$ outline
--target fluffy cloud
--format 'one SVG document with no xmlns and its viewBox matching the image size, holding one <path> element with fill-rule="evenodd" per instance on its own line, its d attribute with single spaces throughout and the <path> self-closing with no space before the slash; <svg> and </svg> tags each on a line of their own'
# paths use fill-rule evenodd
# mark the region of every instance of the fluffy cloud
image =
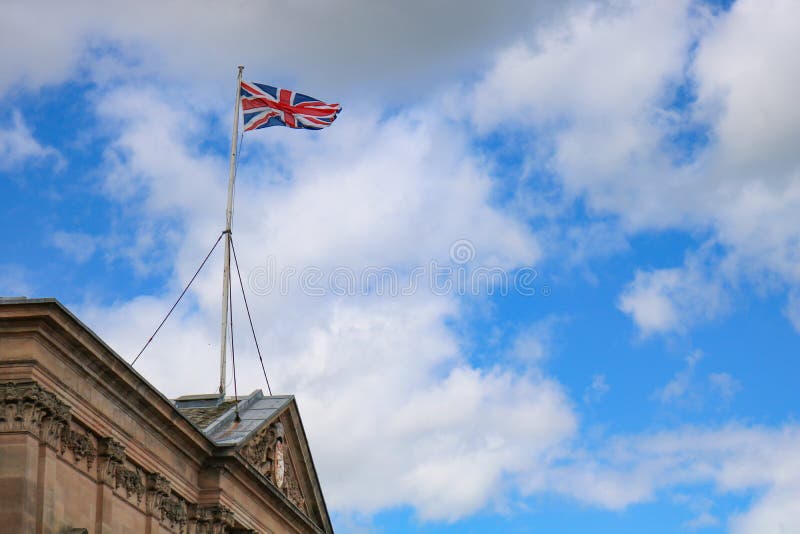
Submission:
<svg viewBox="0 0 800 534">
<path fill-rule="evenodd" d="M 35 87 L 48 83 L 60 82 L 73 75 L 73 68 L 82 50 L 81 31 L 86 25 L 86 6 L 68 6 L 55 2 L 40 5 L 35 15 L 30 14 L 31 3 L 20 0 L 3 3 L 3 18 L 0 22 L 0 49 L 15 52 L 3 54 L 0 60 L 0 96 L 12 85 L 20 83 Z"/>
<path fill-rule="evenodd" d="M 94 253 L 97 247 L 97 239 L 91 235 L 79 232 L 56 231 L 52 237 L 52 244 L 66 255 L 79 263 L 85 263 Z"/>
<path fill-rule="evenodd" d="M 740 391 L 742 387 L 740 382 L 728 373 L 722 372 L 717 373 L 712 373 L 708 375 L 708 379 L 711 390 L 716 394 L 724 401 L 729 401 Z"/>
<path fill-rule="evenodd" d="M 29 160 L 40 161 L 49 159 L 57 167 L 63 166 L 64 160 L 55 148 L 41 145 L 35 138 L 19 112 L 15 110 L 12 114 L 12 123 L 9 128 L 0 128 L 0 171 L 12 169 Z"/>
<path fill-rule="evenodd" d="M 693 268 L 639 273 L 621 300 L 645 334 L 679 329 L 698 319 L 694 304 L 702 304 L 699 316 L 713 316 L 719 309 L 717 287 L 705 288 L 707 281 L 721 278 L 731 280 L 777 274 L 786 285 L 797 285 L 800 199 L 800 165 L 795 148 L 800 140 L 800 118 L 792 96 L 800 78 L 800 64 L 787 60 L 800 44 L 794 22 L 800 15 L 797 4 L 787 1 L 759 2 L 740 0 L 729 11 L 712 14 L 700 5 L 683 2 L 612 2 L 580 10 L 564 25 L 539 37 L 535 45 L 521 44 L 506 50 L 475 90 L 475 121 L 487 131 L 509 124 L 526 124 L 537 132 L 537 143 L 553 146 L 551 153 L 530 155 L 538 168 L 557 173 L 569 198 L 584 197 L 591 213 L 613 214 L 629 233 L 668 227 L 708 234 L 725 252 L 724 262 L 706 265 L 707 277 L 693 280 Z M 678 141 L 683 136 L 694 136 L 692 152 Z M 702 301 L 711 295 L 710 308 Z"/>
<path fill-rule="evenodd" d="M 800 45 L 800 36 L 791 22 L 800 16 L 800 6 L 790 1 L 776 0 L 768 2 L 739 1 L 734 4 L 729 15 L 717 19 L 713 28 L 700 44 L 693 70 L 698 86 L 697 113 L 713 123 L 714 142 L 709 151 L 709 171 L 707 181 L 715 195 L 703 205 L 714 218 L 720 241 L 733 248 L 738 263 L 779 273 L 792 284 L 800 280 L 799 254 L 797 229 L 800 222 L 800 161 L 795 147 L 800 143 L 800 112 L 794 104 L 794 88 L 800 81 L 800 65 L 787 59 Z"/>
<path fill-rule="evenodd" d="M 585 404 L 589 404 L 599 402 L 610 391 L 611 387 L 606 381 L 606 376 L 603 374 L 599 374 L 593 376 L 590 386 L 586 388 L 583 398 Z"/>
<path fill-rule="evenodd" d="M 648 271 L 637 271 L 633 281 L 625 288 L 618 301 L 619 309 L 630 315 L 644 336 L 656 333 L 683 332 L 692 324 L 700 320 L 712 318 L 727 310 L 727 293 L 722 281 L 718 275 L 709 273 L 702 256 L 690 256 L 683 267 Z"/>
<path fill-rule="evenodd" d="M 663 403 L 694 407 L 700 407 L 705 401 L 721 401 L 725 403 L 730 402 L 741 388 L 740 382 L 727 372 L 713 372 L 702 378 L 698 376 L 698 364 L 706 357 L 701 350 L 694 350 L 685 360 L 686 366 L 677 372 L 669 382 L 662 388 L 655 392 L 655 397 Z"/>
<path fill-rule="evenodd" d="M 680 81 L 693 35 L 693 25 L 689 23 L 689 2 L 662 3 L 642 2 L 616 2 L 593 5 L 576 13 L 565 25 L 556 27 L 540 37 L 535 44 L 521 44 L 506 50 L 474 91 L 476 123 L 487 131 L 511 123 L 537 129 L 539 144 L 553 142 L 553 151 L 545 166 L 557 172 L 567 193 L 573 195 L 587 194 L 591 208 L 622 215 L 628 225 L 638 225 L 677 220 L 680 214 L 662 209 L 664 197 L 655 202 L 649 197 L 670 191 L 669 183 L 664 183 L 669 158 L 660 152 L 666 90 Z M 676 191 L 668 195 L 677 205 L 680 199 Z M 676 175 L 669 182 L 681 181 Z"/>
<path fill-rule="evenodd" d="M 51 0 L 28 2 L 17 0 L 4 3 L 4 16 L 0 24 L 0 46 L 16 53 L 4 55 L 0 64 L 0 92 L 18 81 L 35 87 L 73 77 L 77 67 L 99 79 L 122 75 L 129 79 L 150 72 L 176 81 L 194 79 L 193 93 L 203 93 L 203 84 L 216 85 L 222 72 L 234 72 L 236 64 L 247 64 L 249 71 L 267 81 L 299 82 L 301 86 L 315 87 L 320 97 L 328 91 L 363 93 L 358 87 L 389 93 L 404 100 L 412 99 L 418 83 L 437 84 L 457 74 L 470 74 L 490 60 L 493 51 L 543 23 L 557 18 L 572 2 L 513 0 L 500 9 L 482 2 L 465 3 L 451 0 L 434 4 L 418 1 L 399 4 L 353 0 L 324 4 L 275 0 L 265 2 L 249 0 L 233 6 L 207 2 L 100 2 L 80 0 L 68 4 Z M 29 15 L 33 5 L 37 16 Z"/>
<path fill-rule="evenodd" d="M 750 428 L 734 424 L 716 429 L 693 427 L 639 436 L 618 436 L 601 449 L 574 455 L 570 464 L 549 470 L 530 489 L 550 488 L 585 502 L 604 507 L 620 509 L 635 503 L 653 501 L 661 491 L 676 491 L 691 495 L 693 489 L 712 484 L 716 493 L 731 494 L 756 493 L 750 509 L 728 518 L 729 530 L 737 534 L 756 534 L 766 532 L 794 532 L 800 528 L 796 507 L 800 494 L 800 456 L 797 452 L 800 441 L 800 430 L 795 425 L 774 429 L 757 427 Z"/>
<path fill-rule="evenodd" d="M 787 304 L 784 310 L 786 316 L 797 331 L 800 332 L 800 295 L 796 290 L 789 295 Z"/>
<path fill-rule="evenodd" d="M 517 332 L 511 344 L 510 351 L 510 356 L 518 361 L 526 363 L 535 363 L 552 355 L 555 337 L 559 326 L 568 319 L 555 315 L 551 315 L 543 319 L 522 328 Z"/>
<path fill-rule="evenodd" d="M 692 531 L 712 527 L 719 525 L 720 522 L 718 518 L 707 512 L 704 512 L 694 518 L 684 523 L 684 527 Z"/>
</svg>

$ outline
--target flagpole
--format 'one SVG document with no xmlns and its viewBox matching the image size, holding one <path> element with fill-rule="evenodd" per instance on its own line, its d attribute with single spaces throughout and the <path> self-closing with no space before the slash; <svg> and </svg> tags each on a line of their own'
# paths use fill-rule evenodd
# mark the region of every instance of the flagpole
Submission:
<svg viewBox="0 0 800 534">
<path fill-rule="evenodd" d="M 236 168 L 237 144 L 240 103 L 240 90 L 244 66 L 239 65 L 238 72 L 232 132 L 231 151 L 227 197 L 225 240 L 223 275 L 221 327 L 220 362 L 220 380 L 219 391 L 220 395 L 225 396 L 226 368 L 226 350 L 228 323 L 228 308 L 230 284 L 230 266 L 231 232 L 233 209 L 233 199 Z"/>
</svg>

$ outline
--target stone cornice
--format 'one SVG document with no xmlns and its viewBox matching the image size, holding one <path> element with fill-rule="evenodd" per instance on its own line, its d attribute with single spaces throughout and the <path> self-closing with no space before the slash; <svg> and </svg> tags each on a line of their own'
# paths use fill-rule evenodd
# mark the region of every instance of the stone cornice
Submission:
<svg viewBox="0 0 800 534">
<path fill-rule="evenodd" d="M 12 304 L 6 303 L 0 305 L 0 332 L 6 335 L 31 336 L 93 380 L 95 387 L 114 399 L 130 413 L 139 414 L 140 424 L 150 427 L 151 431 L 162 435 L 162 439 L 180 447 L 195 449 L 194 457 L 212 453 L 215 445 L 176 409 L 172 403 L 64 307 L 54 300 L 43 299 L 35 301 L 30 300 Z M 176 436 L 175 429 L 180 429 L 181 433 Z M 171 432 L 164 432 L 163 428 L 170 428 Z"/>
<path fill-rule="evenodd" d="M 309 531 L 321 533 L 332 532 L 332 529 L 327 530 L 314 523 L 314 521 L 293 504 L 285 494 L 275 486 L 271 482 L 267 477 L 235 451 L 231 446 L 225 450 L 220 450 L 218 454 L 208 460 L 206 469 L 212 470 L 216 469 L 226 473 L 237 484 L 242 488 L 247 489 L 253 497 L 263 502 L 278 515 L 283 517 L 285 521 L 290 523 L 294 520 L 299 520 L 307 526 Z"/>
</svg>

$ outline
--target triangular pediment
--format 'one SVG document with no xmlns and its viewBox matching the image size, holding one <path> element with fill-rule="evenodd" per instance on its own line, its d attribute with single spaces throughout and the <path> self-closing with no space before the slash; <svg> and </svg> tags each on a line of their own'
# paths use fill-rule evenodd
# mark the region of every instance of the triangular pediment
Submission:
<svg viewBox="0 0 800 534">
<path fill-rule="evenodd" d="M 291 396 L 266 396 L 258 389 L 246 398 L 236 400 L 216 395 L 192 395 L 179 398 L 175 402 L 179 410 L 209 438 L 218 446 L 232 448 L 240 459 L 267 484 L 323 532 L 332 532 L 330 521 L 295 398 Z"/>
<path fill-rule="evenodd" d="M 323 530 L 328 530 L 330 524 L 308 444 L 299 414 L 296 401 L 290 396 L 280 407 L 273 408 L 271 413 L 251 432 L 237 444 L 237 452 L 245 461 L 262 475 L 296 507 Z M 259 409 L 255 402 L 250 410 L 246 409 L 241 412 L 242 421 Z M 275 397 L 264 397 L 265 402 Z"/>
</svg>

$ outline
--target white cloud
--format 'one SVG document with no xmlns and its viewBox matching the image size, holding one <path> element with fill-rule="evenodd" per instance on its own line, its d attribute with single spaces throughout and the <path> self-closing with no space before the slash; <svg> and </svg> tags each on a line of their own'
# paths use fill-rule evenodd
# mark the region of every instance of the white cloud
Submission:
<svg viewBox="0 0 800 534">
<path fill-rule="evenodd" d="M 784 309 L 784 313 L 796 331 L 800 332 L 800 292 L 796 291 L 791 291 L 787 299 L 787 303 Z"/>
<path fill-rule="evenodd" d="M 35 138 L 19 112 L 15 110 L 12 114 L 12 125 L 8 128 L 0 129 L 0 171 L 12 169 L 24 163 L 32 160 L 40 162 L 44 160 L 50 160 L 57 169 L 64 165 L 64 161 L 58 151 L 51 147 L 41 145 Z"/>
<path fill-rule="evenodd" d="M 146 0 L 135 3 L 80 0 L 67 4 L 51 0 L 28 2 L 13 0 L 4 4 L 4 16 L 0 24 L 0 46 L 16 53 L 5 54 L 0 65 L 0 92 L 15 82 L 34 86 L 59 82 L 74 76 L 78 65 L 101 79 L 120 73 L 129 79 L 150 72 L 175 81 L 193 80 L 193 93 L 200 93 L 203 84 L 218 84 L 222 72 L 234 73 L 236 64 L 247 64 L 249 72 L 267 82 L 299 82 L 298 88 L 320 97 L 363 88 L 412 100 L 420 82 L 432 86 L 457 74 L 472 73 L 489 61 L 494 50 L 542 23 L 553 20 L 573 2 L 513 0 L 501 10 L 482 2 L 467 3 L 450 0 L 433 4 L 417 1 L 400 4 L 348 0 L 322 5 L 307 2 L 247 1 L 235 8 L 211 2 L 161 2 Z M 127 66 L 122 71 L 115 64 L 121 62 Z"/>
<path fill-rule="evenodd" d="M 694 350 L 685 360 L 686 364 L 684 368 L 678 371 L 666 385 L 655 392 L 655 396 L 661 403 L 701 408 L 707 403 L 716 405 L 729 403 L 742 387 L 740 382 L 727 372 L 713 372 L 698 378 L 698 365 L 706 357 L 701 350 Z"/>
<path fill-rule="evenodd" d="M 696 350 L 686 358 L 686 368 L 675 375 L 673 379 L 669 382 L 658 392 L 658 396 L 663 403 L 667 403 L 682 399 L 686 396 L 689 391 L 694 376 L 696 364 L 704 357 L 702 351 Z"/>
<path fill-rule="evenodd" d="M 724 401 L 729 401 L 740 391 L 742 387 L 740 382 L 728 373 L 722 372 L 718 373 L 712 373 L 707 376 L 712 390 L 715 393 Z"/>
<path fill-rule="evenodd" d="M 797 513 L 797 504 L 800 499 L 800 490 L 796 485 L 792 487 L 772 489 L 764 496 L 750 509 L 731 519 L 730 530 L 733 534 L 757 534 L 769 532 L 773 532 L 782 534 L 800 531 L 800 518 Z"/>
<path fill-rule="evenodd" d="M 453 303 L 441 297 L 419 296 L 399 302 L 391 298 L 354 301 L 295 297 L 284 301 L 279 312 L 266 313 L 262 299 L 251 299 L 274 392 L 297 394 L 329 504 L 336 510 L 370 512 L 403 504 L 413 506 L 422 519 L 457 519 L 481 509 L 493 500 L 502 499 L 507 477 L 534 470 L 575 431 L 576 419 L 558 382 L 535 375 L 517 376 L 501 369 L 479 370 L 466 364 L 458 354 L 456 339 L 443 323 L 454 310 Z M 214 390 L 216 377 L 216 309 L 196 314 L 186 302 L 139 360 L 137 369 L 167 394 Z M 139 298 L 131 302 L 82 309 L 81 316 L 130 359 L 169 307 L 168 299 Z M 264 386 L 250 342 L 240 328 L 237 345 L 238 385 L 240 393 Z M 466 469 L 471 475 L 454 489 L 452 479 L 462 477 Z"/>
<path fill-rule="evenodd" d="M 591 210 L 619 215 L 629 228 L 682 222 L 683 199 L 678 190 L 683 177 L 669 166 L 670 155 L 661 153 L 663 134 L 658 127 L 665 122 L 664 102 L 669 88 L 681 80 L 695 29 L 691 23 L 689 1 L 674 2 L 614 2 L 592 5 L 576 12 L 565 26 L 557 26 L 540 38 L 535 46 L 522 44 L 506 50 L 475 90 L 476 122 L 486 130 L 510 124 L 536 129 L 538 144 L 553 142 L 553 152 L 538 164 L 558 176 L 569 197 L 586 194 Z"/>
<path fill-rule="evenodd" d="M 765 1 L 741 0 L 734 3 L 727 15 L 717 18 L 711 31 L 701 41 L 693 69 L 698 85 L 698 113 L 710 115 L 714 123 L 716 161 L 724 169 L 726 181 L 759 180 L 773 195 L 798 178 L 797 147 L 800 142 L 800 109 L 795 105 L 796 93 L 793 89 L 800 84 L 800 66 L 787 55 L 800 47 L 800 36 L 795 22 L 800 14 L 800 5 L 790 0 L 771 0 Z"/>
<path fill-rule="evenodd" d="M 565 25 L 555 25 L 539 37 L 534 46 L 522 43 L 506 50 L 476 90 L 476 121 L 487 128 L 509 121 L 533 125 L 575 118 L 591 122 L 611 117 L 617 123 L 634 120 L 649 106 L 656 104 L 664 83 L 679 73 L 684 61 L 684 51 L 689 42 L 688 30 L 685 26 L 688 1 L 656 4 L 641 2 L 611 2 L 607 4 L 590 4 L 584 9 L 576 10 Z M 595 157 L 608 157 L 602 154 L 586 154 Z"/>
<path fill-rule="evenodd" d="M 670 228 L 705 234 L 724 251 L 724 258 L 697 283 L 741 280 L 777 275 L 783 283 L 795 287 L 800 281 L 800 219 L 800 162 L 795 148 L 800 140 L 800 116 L 793 96 L 800 80 L 800 63 L 791 60 L 800 43 L 794 22 L 800 15 L 797 2 L 739 0 L 728 10 L 711 15 L 701 4 L 685 2 L 612 2 L 577 10 L 567 23 L 539 36 L 535 45 L 521 44 L 506 49 L 477 87 L 474 98 L 476 124 L 487 130 L 512 126 L 533 128 L 537 146 L 552 146 L 551 153 L 529 155 L 539 168 L 558 177 L 568 198 L 583 197 L 591 213 L 615 215 L 628 233 Z M 684 329 L 701 317 L 718 314 L 718 293 L 682 280 L 689 273 L 669 270 L 638 274 L 633 285 L 641 290 L 623 296 L 624 305 L 645 334 Z M 709 138 L 707 145 L 700 141 L 689 156 L 676 140 L 687 130 Z M 671 104 L 680 85 L 690 95 L 696 91 L 697 101 L 676 107 Z M 712 298 L 710 307 L 703 302 L 706 295 Z M 702 305 L 698 315 L 693 304 Z"/>
<path fill-rule="evenodd" d="M 97 238 L 89 234 L 77 232 L 56 231 L 53 235 L 51 240 L 53 245 L 58 249 L 78 263 L 85 263 L 94 253 L 97 247 Z"/>
<path fill-rule="evenodd" d="M 683 332 L 691 325 L 698 321 L 715 317 L 727 310 L 728 306 L 727 292 L 718 274 L 709 274 L 704 257 L 700 255 L 688 257 L 684 265 L 679 268 L 659 269 L 647 272 L 637 271 L 632 282 L 627 286 L 619 298 L 618 305 L 620 310 L 631 316 L 643 336 L 647 336 L 658 333 Z"/>
<path fill-rule="evenodd" d="M 72 68 L 81 51 L 81 31 L 86 26 L 89 19 L 86 14 L 91 12 L 87 5 L 79 6 L 77 2 L 68 6 L 58 2 L 41 2 L 32 13 L 32 3 L 22 0 L 12 0 L 3 3 L 3 16 L 0 20 L 0 50 L 5 51 L 0 58 L 0 96 L 13 84 L 21 84 L 36 87 L 42 84 L 60 82 L 73 75 Z"/>
<path fill-rule="evenodd" d="M 721 241 L 735 249 L 738 263 L 751 269 L 764 269 L 778 273 L 793 285 L 799 281 L 797 233 L 800 201 L 800 162 L 795 148 L 800 140 L 800 112 L 795 105 L 795 88 L 800 82 L 800 65 L 790 59 L 800 44 L 800 37 L 793 22 L 800 16 L 800 6 L 795 2 L 780 0 L 761 2 L 742 0 L 733 5 L 728 15 L 717 20 L 713 28 L 700 44 L 693 70 L 698 89 L 697 114 L 713 123 L 714 142 L 709 151 L 709 177 L 715 192 L 710 206 Z"/>
<path fill-rule="evenodd" d="M 592 382 L 584 393 L 583 399 L 585 403 L 589 404 L 598 402 L 610 391 L 611 387 L 607 383 L 605 374 L 599 374 L 593 376 Z"/>
<path fill-rule="evenodd" d="M 677 491 L 684 495 L 711 483 L 716 495 L 741 495 L 744 491 L 755 494 L 751 508 L 728 517 L 730 531 L 739 534 L 760 534 L 766 532 L 796 532 L 800 526 L 796 512 L 800 491 L 800 453 L 800 428 L 790 425 L 779 428 L 749 427 L 734 424 L 716 429 L 691 427 L 638 436 L 617 436 L 601 449 L 574 455 L 568 464 L 552 468 L 531 486 L 531 490 L 551 489 L 591 504 L 612 509 L 622 509 L 633 504 L 651 501 L 664 492 Z M 701 523 L 710 523 L 707 516 Z"/>
<path fill-rule="evenodd" d="M 555 334 L 559 324 L 565 321 L 565 318 L 554 315 L 551 315 L 545 318 L 526 326 L 518 331 L 512 341 L 510 351 L 510 356 L 522 362 L 535 363 L 552 355 L 553 350 Z"/>
<path fill-rule="evenodd" d="M 718 518 L 707 512 L 705 512 L 684 523 L 683 527 L 693 531 L 713 527 L 719 525 L 720 522 Z"/>
</svg>

